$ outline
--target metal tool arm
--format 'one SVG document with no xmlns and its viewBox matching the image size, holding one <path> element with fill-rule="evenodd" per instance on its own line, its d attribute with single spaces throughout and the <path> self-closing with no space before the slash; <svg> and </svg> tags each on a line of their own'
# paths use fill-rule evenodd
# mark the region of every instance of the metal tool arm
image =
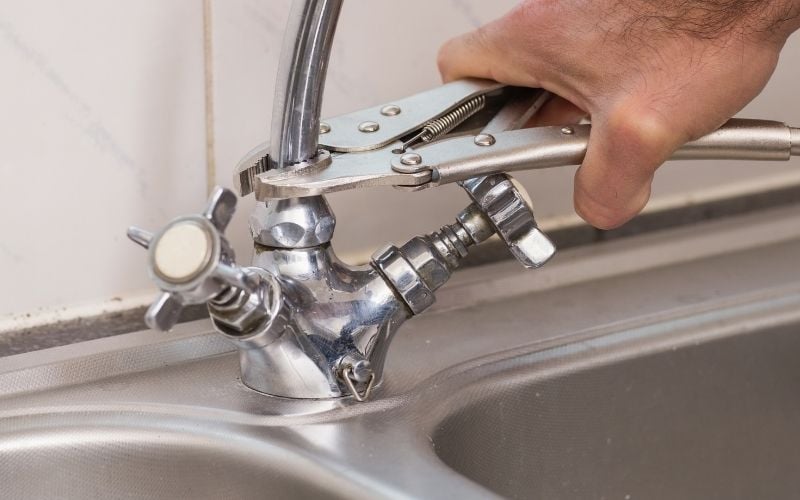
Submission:
<svg viewBox="0 0 800 500">
<path fill-rule="evenodd" d="M 445 139 L 418 147 L 409 154 L 394 154 L 391 146 L 363 153 L 336 156 L 331 164 L 297 172 L 273 170 L 254 176 L 254 190 L 258 199 L 312 196 L 338 191 L 377 186 L 394 186 L 420 189 L 452 183 L 482 175 L 576 165 L 581 164 L 587 151 L 591 125 L 576 125 L 561 127 L 540 127 L 492 133 L 488 141 L 484 133 L 479 136 L 465 135 Z M 732 119 L 717 131 L 684 145 L 675 152 L 671 159 L 718 159 L 772 161 L 787 161 L 793 156 L 800 156 L 800 130 L 779 122 L 747 119 Z"/>
<path fill-rule="evenodd" d="M 590 124 L 564 127 L 541 127 L 516 130 L 494 134 L 492 144 L 481 144 L 472 137 L 456 137 L 418 148 L 417 152 L 421 157 L 420 170 L 431 170 L 431 187 L 464 180 L 472 177 L 494 173 L 548 168 L 581 164 L 586 153 L 591 129 Z M 788 161 L 792 155 L 800 155 L 800 130 L 775 121 L 740 119 L 732 119 L 716 131 L 695 141 L 689 142 L 675 152 L 671 159 L 677 160 L 692 159 L 723 159 L 769 161 Z M 393 170 L 403 169 L 400 158 L 392 158 Z"/>
</svg>

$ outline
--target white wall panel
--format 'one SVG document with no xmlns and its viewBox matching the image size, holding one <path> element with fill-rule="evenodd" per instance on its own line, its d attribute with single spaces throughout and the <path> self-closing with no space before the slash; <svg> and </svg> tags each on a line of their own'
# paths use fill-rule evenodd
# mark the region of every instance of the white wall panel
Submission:
<svg viewBox="0 0 800 500">
<path fill-rule="evenodd" d="M 144 252 L 128 242 L 124 231 L 131 222 L 154 228 L 171 216 L 198 207 L 205 197 L 205 162 L 202 5 L 198 0 L 143 0 L 132 2 L 34 0 L 32 2 L 0 2 L 0 244 L 0 314 L 29 312 L 40 308 L 102 300 L 149 288 L 149 281 L 144 271 Z"/>
</svg>

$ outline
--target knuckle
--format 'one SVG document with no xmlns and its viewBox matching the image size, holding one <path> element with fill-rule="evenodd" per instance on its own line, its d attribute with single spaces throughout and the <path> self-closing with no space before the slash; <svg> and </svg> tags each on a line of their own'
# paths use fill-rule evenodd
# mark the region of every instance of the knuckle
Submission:
<svg viewBox="0 0 800 500">
<path fill-rule="evenodd" d="M 690 134 L 681 128 L 671 123 L 664 113 L 651 109 L 639 107 L 639 108 L 624 108 L 611 115 L 607 123 L 608 131 L 605 138 L 611 143 L 606 145 L 607 150 L 616 152 L 621 158 L 615 159 L 631 165 L 637 165 L 641 168 L 652 173 L 670 156 L 675 149 L 690 139 Z"/>
<path fill-rule="evenodd" d="M 669 125 L 660 113 L 644 110 L 626 111 L 615 115 L 610 123 L 616 137 L 629 144 L 649 149 L 661 147 L 667 143 L 671 130 Z"/>
</svg>

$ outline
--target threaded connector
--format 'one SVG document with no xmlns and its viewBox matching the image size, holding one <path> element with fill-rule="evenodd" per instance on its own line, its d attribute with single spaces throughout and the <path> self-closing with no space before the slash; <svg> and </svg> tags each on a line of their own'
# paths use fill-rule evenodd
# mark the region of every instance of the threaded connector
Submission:
<svg viewBox="0 0 800 500">
<path fill-rule="evenodd" d="M 429 234 L 426 238 L 445 261 L 451 271 L 458 267 L 460 260 L 467 256 L 469 248 L 482 242 L 489 238 L 494 232 L 490 222 L 477 205 L 473 203 L 458 214 L 455 223 L 444 226 L 439 230 Z"/>
<path fill-rule="evenodd" d="M 427 235 L 414 237 L 399 248 L 389 245 L 375 253 L 372 258 L 372 263 L 394 289 L 414 314 L 420 314 L 435 302 L 434 291 L 446 283 L 467 253 L 469 248 L 487 239 L 493 232 L 491 223 L 475 203 L 458 213 L 457 221 Z"/>
</svg>

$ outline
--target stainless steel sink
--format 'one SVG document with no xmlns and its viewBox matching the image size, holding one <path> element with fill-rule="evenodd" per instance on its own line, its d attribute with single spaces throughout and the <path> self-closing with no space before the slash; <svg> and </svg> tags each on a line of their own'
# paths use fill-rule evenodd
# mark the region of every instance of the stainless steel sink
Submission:
<svg viewBox="0 0 800 500">
<path fill-rule="evenodd" d="M 584 346 L 574 354 L 552 352 L 553 360 L 545 361 L 541 353 L 510 363 L 507 370 L 453 394 L 453 399 L 466 401 L 445 418 L 433 436 L 436 452 L 451 467 L 497 493 L 512 498 L 583 498 L 712 499 L 795 498 L 800 488 L 800 434 L 799 430 L 800 322 L 632 357 L 616 348 L 603 353 L 605 340 Z M 539 358 L 539 370 L 530 370 Z"/>
<path fill-rule="evenodd" d="M 483 498 L 793 498 L 800 485 L 795 471 L 800 465 L 800 284 L 800 207 L 567 251 L 550 266 L 534 274 L 521 274 L 513 263 L 485 266 L 462 272 L 443 295 L 437 311 L 409 322 L 395 340 L 387 360 L 385 380 L 371 402 L 290 400 L 266 396 L 248 389 L 238 379 L 238 361 L 233 348 L 203 321 L 183 325 L 170 335 L 145 331 L 0 359 L 0 498 Z"/>
</svg>

